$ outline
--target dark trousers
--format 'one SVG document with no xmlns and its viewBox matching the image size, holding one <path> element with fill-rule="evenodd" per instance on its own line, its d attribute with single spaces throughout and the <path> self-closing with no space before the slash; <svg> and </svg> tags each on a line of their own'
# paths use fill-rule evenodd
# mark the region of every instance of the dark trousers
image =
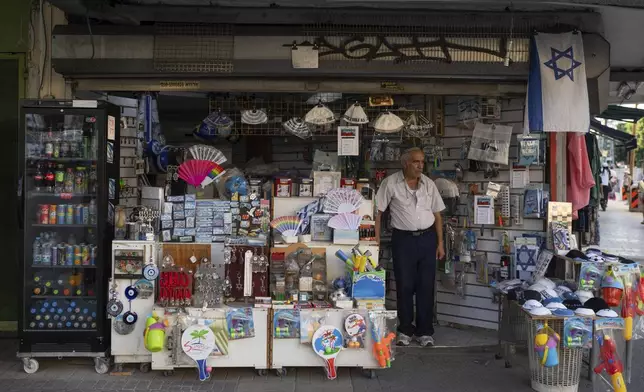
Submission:
<svg viewBox="0 0 644 392">
<path fill-rule="evenodd" d="M 417 236 L 412 235 L 411 233 L 394 229 L 392 235 L 392 249 L 397 298 L 398 331 L 408 336 L 431 336 L 434 332 L 433 324 L 434 310 L 434 293 L 436 270 L 437 235 L 434 229 Z M 416 299 L 415 312 L 416 316 L 414 328 L 414 294 Z"/>
<path fill-rule="evenodd" d="M 608 201 L 609 194 L 612 189 L 609 185 L 603 185 L 602 188 L 603 192 L 603 196 L 604 200 Z"/>
</svg>

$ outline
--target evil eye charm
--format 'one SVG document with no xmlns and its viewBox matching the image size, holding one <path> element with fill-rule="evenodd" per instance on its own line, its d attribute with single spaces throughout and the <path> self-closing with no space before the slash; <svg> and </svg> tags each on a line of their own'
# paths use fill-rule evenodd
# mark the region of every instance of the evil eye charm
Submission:
<svg viewBox="0 0 644 392">
<path fill-rule="evenodd" d="M 138 290 L 133 286 L 128 286 L 125 290 L 125 297 L 130 301 L 134 300 L 138 295 Z"/>
<path fill-rule="evenodd" d="M 135 324 L 138 319 L 138 315 L 134 312 L 128 311 L 123 316 L 123 322 L 128 325 L 132 325 Z"/>
<path fill-rule="evenodd" d="M 108 302 L 107 307 L 107 313 L 111 316 L 115 317 L 119 315 L 122 311 L 123 309 L 123 305 L 119 300 L 113 299 Z"/>
<path fill-rule="evenodd" d="M 154 264 L 149 264 L 145 266 L 143 270 L 143 274 L 144 278 L 150 281 L 156 280 L 157 279 L 159 275 L 159 271 L 158 267 Z"/>
</svg>

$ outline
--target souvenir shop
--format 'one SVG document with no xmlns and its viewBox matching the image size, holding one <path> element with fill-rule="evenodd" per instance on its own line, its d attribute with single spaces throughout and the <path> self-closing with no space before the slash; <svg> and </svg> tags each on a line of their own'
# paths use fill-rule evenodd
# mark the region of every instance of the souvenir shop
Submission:
<svg viewBox="0 0 644 392">
<path fill-rule="evenodd" d="M 110 91 L 103 98 L 119 106 L 88 100 L 71 101 L 48 108 L 26 106 L 28 132 L 25 186 L 29 196 L 26 211 L 26 275 L 24 327 L 29 333 L 20 350 L 26 372 L 36 372 L 40 356 L 76 356 L 80 350 L 48 351 L 38 345 L 60 340 L 54 334 L 66 332 L 70 342 L 91 343 L 83 356 L 95 358 L 97 372 L 108 372 L 109 356 L 117 373 L 133 362 L 142 369 L 170 373 L 181 367 L 198 368 L 197 378 L 205 380 L 220 367 L 244 367 L 283 375 L 292 367 L 321 367 L 332 380 L 338 367 L 360 367 L 370 376 L 395 364 L 396 286 L 393 278 L 388 217 L 383 218 L 380 242 L 375 239 L 375 195 L 382 179 L 400 169 L 402 152 L 411 146 L 423 149 L 427 176 L 433 179 L 447 207 L 444 213 L 446 257 L 437 266 L 435 318 L 439 325 L 458 324 L 499 330 L 501 345 L 507 347 L 506 365 L 512 366 L 511 346 L 528 345 L 533 389 L 577 391 L 586 349 L 589 372 L 599 389 L 607 382 L 615 391 L 626 391 L 630 342 L 641 336 L 639 271 L 624 260 L 596 249 L 578 252 L 581 242 L 572 226 L 584 205 L 559 190 L 589 182 L 567 172 L 559 161 L 568 149 L 581 147 L 580 139 L 569 136 L 588 128 L 551 115 L 558 124 L 533 122 L 535 106 L 544 112 L 554 105 L 530 105 L 542 97 L 514 83 L 446 85 L 421 81 L 381 82 L 319 82 L 316 89 L 284 79 L 279 83 L 217 80 L 159 82 L 156 88 L 136 88 L 137 82 L 102 80 L 96 85 L 80 78 L 79 89 Z M 204 107 L 200 118 L 166 114 L 176 108 Z M 564 35 L 582 54 L 580 34 Z M 294 44 L 288 53 L 293 59 L 309 51 Z M 77 161 L 89 162 L 89 168 L 66 166 Z"/>
</svg>

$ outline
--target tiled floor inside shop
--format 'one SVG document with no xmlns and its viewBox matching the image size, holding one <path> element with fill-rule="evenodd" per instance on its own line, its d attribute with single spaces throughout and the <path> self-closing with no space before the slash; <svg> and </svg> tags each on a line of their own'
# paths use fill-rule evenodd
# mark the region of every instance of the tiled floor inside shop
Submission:
<svg viewBox="0 0 644 392">
<path fill-rule="evenodd" d="M 96 375 L 92 360 L 40 360 L 40 371 L 31 375 L 25 374 L 19 361 L 15 358 L 16 342 L 11 339 L 0 339 L 0 387 L 3 392 L 18 391 L 128 391 L 165 390 L 175 392 L 196 391 L 255 392 L 265 391 L 348 392 L 403 391 L 407 392 L 424 391 L 454 392 L 459 391 L 510 391 L 514 392 L 531 391 L 527 358 L 520 353 L 514 358 L 512 367 L 506 370 L 503 360 L 495 360 L 496 333 L 474 329 L 457 329 L 441 326 L 436 329 L 436 348 L 410 347 L 396 350 L 396 359 L 391 369 L 377 371 L 375 379 L 369 379 L 358 369 L 340 369 L 336 381 L 325 380 L 321 363 L 319 368 L 288 369 L 287 375 L 279 379 L 272 371 L 265 376 L 258 376 L 253 369 L 215 369 L 211 380 L 200 383 L 194 370 L 179 370 L 169 377 L 164 377 L 161 372 L 140 373 L 135 366 L 125 369 L 132 371 L 121 375 Z M 602 249 L 644 262 L 644 225 L 640 225 L 642 214 L 629 212 L 623 202 L 613 201 L 600 216 Z M 628 392 L 644 392 L 644 372 L 640 372 L 644 363 L 644 341 L 636 341 L 634 350 L 632 382 Z M 588 381 L 581 380 L 579 392 L 594 391 Z M 456 348 L 452 346 L 471 346 L 468 348 Z"/>
</svg>

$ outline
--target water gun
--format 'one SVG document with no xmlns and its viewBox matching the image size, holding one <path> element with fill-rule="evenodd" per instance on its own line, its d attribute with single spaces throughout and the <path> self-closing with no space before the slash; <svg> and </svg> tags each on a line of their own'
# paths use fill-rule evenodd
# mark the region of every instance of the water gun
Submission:
<svg viewBox="0 0 644 392">
<path fill-rule="evenodd" d="M 616 347 L 614 342 L 610 337 L 600 333 L 597 338 L 600 348 L 600 364 L 594 368 L 594 373 L 599 374 L 604 371 L 611 376 L 611 383 L 615 392 L 626 392 L 627 390 L 622 374 L 623 370 L 623 365 L 616 354 Z"/>
<path fill-rule="evenodd" d="M 635 285 L 628 281 L 625 284 L 625 288 L 623 296 L 622 303 L 621 315 L 625 322 L 624 335 L 625 340 L 629 342 L 632 338 L 633 330 L 633 319 L 635 316 L 637 306 L 636 305 L 637 297 L 638 293 Z"/>
<path fill-rule="evenodd" d="M 373 353 L 378 363 L 381 368 L 389 368 L 391 365 L 391 341 L 395 338 L 395 334 L 391 331 L 387 336 L 375 341 L 373 345 Z"/>
</svg>

